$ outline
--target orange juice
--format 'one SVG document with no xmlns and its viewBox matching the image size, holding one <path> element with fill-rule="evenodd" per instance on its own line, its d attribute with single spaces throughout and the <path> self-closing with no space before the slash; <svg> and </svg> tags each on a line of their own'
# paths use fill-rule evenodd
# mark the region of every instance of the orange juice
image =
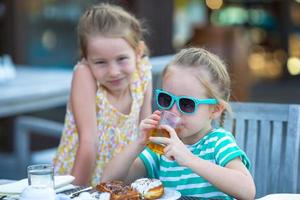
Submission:
<svg viewBox="0 0 300 200">
<path fill-rule="evenodd" d="M 161 155 L 164 153 L 164 145 L 154 143 L 150 141 L 147 145 L 151 150 Z M 150 134 L 151 137 L 167 137 L 169 138 L 170 136 L 168 132 L 166 130 L 162 129 L 155 129 L 151 131 Z"/>
<path fill-rule="evenodd" d="M 180 130 L 177 129 L 179 128 L 178 126 L 180 122 L 180 117 L 170 111 L 164 110 L 163 112 L 162 110 L 161 116 L 158 127 L 161 125 L 168 125 L 175 129 L 176 133 Z M 153 137 L 165 137 L 169 138 L 170 136 L 168 132 L 164 129 L 162 129 L 156 128 L 150 132 L 150 136 Z M 161 155 L 162 154 L 164 153 L 164 145 L 162 144 L 157 144 L 150 141 L 149 142 L 147 145 L 151 150 Z"/>
</svg>

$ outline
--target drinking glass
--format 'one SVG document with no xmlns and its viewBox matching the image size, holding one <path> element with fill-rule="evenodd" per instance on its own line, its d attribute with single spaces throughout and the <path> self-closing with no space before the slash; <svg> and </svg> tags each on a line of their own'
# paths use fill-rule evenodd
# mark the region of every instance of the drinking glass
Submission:
<svg viewBox="0 0 300 200">
<path fill-rule="evenodd" d="M 54 189 L 54 167 L 50 164 L 38 164 L 36 165 L 31 165 L 27 167 L 28 179 L 28 185 L 39 186 L 43 187 L 48 187 Z"/>
<path fill-rule="evenodd" d="M 169 133 L 166 130 L 162 129 L 159 128 L 160 125 L 168 125 L 175 129 L 176 132 L 178 132 L 178 126 L 180 122 L 180 117 L 173 113 L 169 111 L 164 110 L 163 112 L 162 110 L 161 116 L 158 127 L 150 132 L 150 136 L 153 137 L 170 137 Z M 164 145 L 162 144 L 158 144 L 151 142 L 150 141 L 147 145 L 151 150 L 161 155 L 162 154 L 164 153 Z"/>
</svg>

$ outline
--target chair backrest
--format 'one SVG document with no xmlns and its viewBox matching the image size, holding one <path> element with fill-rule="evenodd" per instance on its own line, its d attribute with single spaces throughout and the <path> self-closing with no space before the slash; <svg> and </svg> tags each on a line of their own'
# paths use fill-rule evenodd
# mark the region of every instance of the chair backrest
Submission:
<svg viewBox="0 0 300 200">
<path fill-rule="evenodd" d="M 257 192 L 257 198 L 272 193 L 279 193 L 283 192 L 294 193 L 300 193 L 299 151 L 300 129 L 300 105 L 273 104 L 267 103 L 246 103 L 230 102 L 233 110 L 233 117 L 228 117 L 225 121 L 224 128 L 234 133 L 238 144 L 246 153 L 250 159 L 252 166 L 251 173 L 253 176 L 255 181 Z"/>
</svg>

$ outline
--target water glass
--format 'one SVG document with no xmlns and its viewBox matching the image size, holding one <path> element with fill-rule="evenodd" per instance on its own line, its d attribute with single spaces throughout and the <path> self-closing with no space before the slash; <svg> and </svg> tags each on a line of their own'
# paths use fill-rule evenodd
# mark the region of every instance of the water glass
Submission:
<svg viewBox="0 0 300 200">
<path fill-rule="evenodd" d="M 54 167 L 50 164 L 38 164 L 36 165 L 31 165 L 27 167 L 28 179 L 28 185 L 39 186 L 43 186 L 48 187 L 54 189 Z"/>
</svg>

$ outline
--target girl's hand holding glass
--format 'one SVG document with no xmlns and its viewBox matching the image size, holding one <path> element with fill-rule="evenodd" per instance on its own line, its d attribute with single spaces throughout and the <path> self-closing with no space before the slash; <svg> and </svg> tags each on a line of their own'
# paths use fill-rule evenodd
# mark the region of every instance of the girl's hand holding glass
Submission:
<svg viewBox="0 0 300 200">
<path fill-rule="evenodd" d="M 187 166 L 187 161 L 191 160 L 187 158 L 194 157 L 192 153 L 179 138 L 176 132 L 173 128 L 168 125 L 161 125 L 160 127 L 168 132 L 170 136 L 170 138 L 162 137 L 149 137 L 150 141 L 155 143 L 162 144 L 165 146 L 164 151 L 164 156 L 165 156 L 170 160 L 176 160 L 178 164 L 183 166 Z"/>
<path fill-rule="evenodd" d="M 138 140 L 138 142 L 144 145 L 146 145 L 147 144 L 149 140 L 150 132 L 158 126 L 160 118 L 161 112 L 162 111 L 157 110 L 154 112 L 148 117 L 141 121 L 140 126 L 140 134 L 141 134 Z"/>
</svg>

